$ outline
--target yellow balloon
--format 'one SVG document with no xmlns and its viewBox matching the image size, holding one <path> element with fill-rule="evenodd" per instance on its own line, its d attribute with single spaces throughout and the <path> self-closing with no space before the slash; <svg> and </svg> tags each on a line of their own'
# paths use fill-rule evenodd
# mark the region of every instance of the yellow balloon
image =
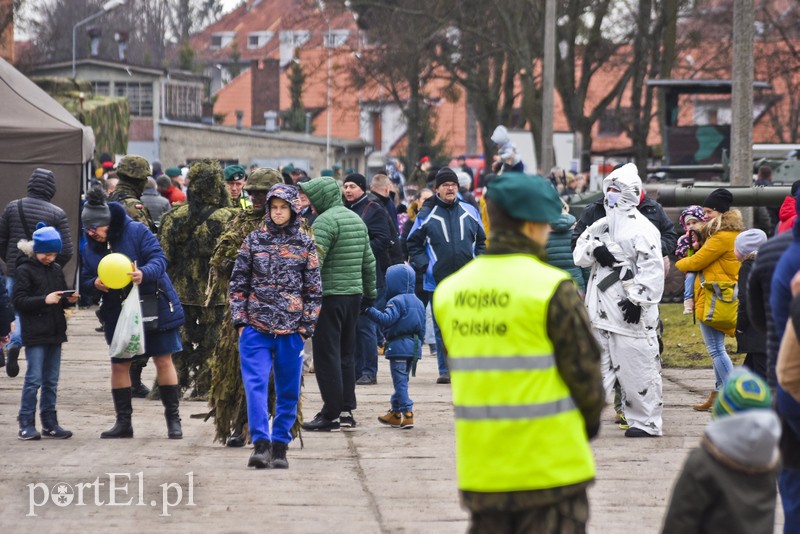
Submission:
<svg viewBox="0 0 800 534">
<path fill-rule="evenodd" d="M 131 283 L 131 277 L 129 273 L 133 271 L 133 263 L 126 255 L 119 253 L 112 253 L 105 256 L 100 262 L 98 266 L 98 276 L 103 284 L 112 289 L 122 289 Z"/>
</svg>

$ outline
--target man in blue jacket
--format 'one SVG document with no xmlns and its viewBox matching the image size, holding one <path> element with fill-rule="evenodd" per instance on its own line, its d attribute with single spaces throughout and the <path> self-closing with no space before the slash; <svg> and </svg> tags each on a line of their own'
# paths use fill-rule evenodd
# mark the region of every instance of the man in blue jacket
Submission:
<svg viewBox="0 0 800 534">
<path fill-rule="evenodd" d="M 485 251 L 485 243 L 486 237 L 479 212 L 472 206 L 459 200 L 458 195 L 458 178 L 455 172 L 447 166 L 437 172 L 435 180 L 436 195 L 427 201 L 418 215 L 407 239 L 408 250 L 412 265 L 419 272 L 424 272 L 423 288 L 427 293 L 423 303 L 427 305 L 430 295 L 444 278 L 457 271 L 472 259 Z M 446 359 L 447 355 L 439 328 L 434 317 L 434 330 L 436 339 L 439 374 L 437 384 L 450 384 L 450 378 Z"/>
</svg>

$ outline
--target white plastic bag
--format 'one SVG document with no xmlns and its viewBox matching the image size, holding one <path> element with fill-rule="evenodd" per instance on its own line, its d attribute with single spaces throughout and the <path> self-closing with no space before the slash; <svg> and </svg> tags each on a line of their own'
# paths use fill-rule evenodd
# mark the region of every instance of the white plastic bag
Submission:
<svg viewBox="0 0 800 534">
<path fill-rule="evenodd" d="M 110 346 L 110 358 L 131 358 L 136 355 L 145 354 L 144 330 L 138 285 L 133 283 L 133 287 L 128 296 L 122 304 L 121 310 Z"/>
</svg>

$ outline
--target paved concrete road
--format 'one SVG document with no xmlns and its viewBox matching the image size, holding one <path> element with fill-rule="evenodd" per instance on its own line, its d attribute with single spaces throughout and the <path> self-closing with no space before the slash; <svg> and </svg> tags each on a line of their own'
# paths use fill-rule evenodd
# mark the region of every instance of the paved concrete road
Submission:
<svg viewBox="0 0 800 534">
<path fill-rule="evenodd" d="M 250 449 L 230 449 L 212 443 L 212 425 L 188 416 L 205 412 L 205 403 L 185 402 L 181 407 L 185 439 L 168 441 L 160 402 L 134 399 L 134 440 L 99 440 L 99 433 L 114 424 L 106 348 L 92 311 L 81 310 L 70 319 L 70 342 L 64 346 L 59 393 L 59 420 L 76 435 L 70 440 L 25 442 L 16 440 L 16 420 L 23 375 L 12 380 L 0 372 L 0 532 L 18 532 L 31 527 L 41 531 L 137 532 L 158 530 L 161 526 L 179 526 L 181 532 L 414 533 L 461 533 L 467 529 L 467 515 L 459 506 L 454 475 L 453 421 L 449 386 L 435 385 L 436 361 L 428 357 L 420 363 L 418 376 L 410 382 L 410 393 L 415 402 L 415 429 L 404 431 L 379 426 L 375 418 L 386 411 L 392 386 L 387 367 L 382 363 L 378 386 L 358 386 L 357 431 L 326 434 L 305 433 L 303 450 L 295 440 L 289 451 L 289 471 L 246 469 Z M 711 371 L 664 370 L 665 438 L 629 440 L 610 421 L 613 414 L 607 409 L 600 437 L 593 442 L 598 466 L 597 482 L 590 492 L 592 533 L 658 533 L 673 482 L 689 450 L 697 445 L 708 416 L 689 409 L 714 385 Z M 313 417 L 320 405 L 316 381 L 309 375 L 304 392 L 306 417 Z M 152 365 L 144 370 L 147 380 L 154 376 Z"/>
</svg>

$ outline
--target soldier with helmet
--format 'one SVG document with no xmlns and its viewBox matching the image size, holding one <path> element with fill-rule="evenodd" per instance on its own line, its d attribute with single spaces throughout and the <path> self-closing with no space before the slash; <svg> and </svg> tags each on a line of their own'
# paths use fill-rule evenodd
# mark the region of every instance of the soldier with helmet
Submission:
<svg viewBox="0 0 800 534">
<path fill-rule="evenodd" d="M 110 195 L 108 200 L 122 204 L 129 216 L 134 220 L 146 225 L 156 234 L 157 229 L 150 215 L 149 211 L 144 205 L 141 198 L 147 183 L 147 178 L 151 176 L 150 166 L 146 159 L 140 156 L 130 154 L 123 157 L 118 164 L 116 170 L 119 181 L 114 192 Z"/>
</svg>

